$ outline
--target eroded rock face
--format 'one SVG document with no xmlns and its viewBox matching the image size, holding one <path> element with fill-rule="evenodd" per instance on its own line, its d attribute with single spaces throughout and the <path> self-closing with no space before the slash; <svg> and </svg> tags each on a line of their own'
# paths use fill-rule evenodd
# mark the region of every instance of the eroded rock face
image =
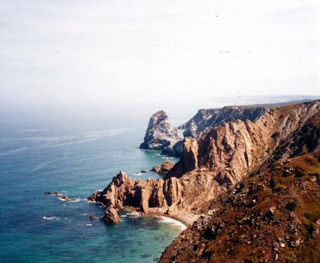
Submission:
<svg viewBox="0 0 320 263">
<path fill-rule="evenodd" d="M 165 154 L 173 156 L 177 156 L 176 150 L 174 149 L 174 145 L 181 140 L 178 135 L 177 128 L 170 126 L 169 119 L 167 115 L 164 111 L 158 111 L 150 118 L 149 122 L 144 139 L 144 142 L 140 144 L 140 148 L 142 149 L 163 150 Z"/>
<path fill-rule="evenodd" d="M 281 162 L 274 164 L 253 176 L 246 178 L 227 191 L 211 201 L 206 207 L 206 215 L 202 216 L 183 232 L 166 248 L 159 261 L 163 263 L 172 262 L 251 262 L 289 262 L 293 257 L 295 262 L 319 262 L 320 256 L 320 213 L 318 209 L 320 200 L 319 195 L 320 187 L 319 172 L 315 175 L 312 171 L 320 171 L 319 155 L 320 141 L 315 140 L 311 149 L 307 147 L 306 141 L 300 139 L 298 145 L 305 147 L 304 152 L 292 158 L 288 159 L 286 163 Z M 319 133 L 320 121 L 317 128 L 311 127 L 313 131 Z M 296 141 L 290 139 L 285 143 L 296 144 Z M 320 120 L 320 111 L 317 118 Z M 285 177 L 286 183 L 282 184 Z M 303 205 L 307 202 L 308 206 Z"/>
<path fill-rule="evenodd" d="M 115 223 L 121 221 L 121 220 L 117 212 L 117 210 L 111 207 L 110 207 L 105 211 L 105 215 L 101 218 L 101 220 L 106 222 L 109 223 Z"/>
<path fill-rule="evenodd" d="M 183 211 L 189 213 L 199 213 L 207 203 L 252 173 L 258 170 L 261 166 L 272 154 L 282 141 L 287 139 L 304 126 L 306 122 L 320 110 L 320 101 L 291 105 L 267 112 L 254 122 L 249 120 L 243 121 L 239 120 L 223 124 L 213 129 L 198 140 L 190 138 L 185 138 L 181 158 L 170 171 L 164 179 L 158 179 L 150 178 L 145 181 L 129 178 L 122 170 L 103 191 L 97 192 L 88 198 L 87 200 L 96 201 L 108 207 L 120 209 L 124 206 L 136 207 L 141 213 L 156 214 L 165 214 L 176 216 Z"/>
<path fill-rule="evenodd" d="M 215 109 L 202 109 L 198 111 L 198 113 L 187 122 L 179 126 L 179 129 L 187 129 L 184 133 L 185 137 L 199 138 L 206 133 L 211 129 L 224 123 L 225 123 L 237 120 L 248 120 L 255 121 L 263 114 L 268 110 L 264 107 L 253 107 L 235 106 L 231 107 L 226 107 Z"/>
</svg>

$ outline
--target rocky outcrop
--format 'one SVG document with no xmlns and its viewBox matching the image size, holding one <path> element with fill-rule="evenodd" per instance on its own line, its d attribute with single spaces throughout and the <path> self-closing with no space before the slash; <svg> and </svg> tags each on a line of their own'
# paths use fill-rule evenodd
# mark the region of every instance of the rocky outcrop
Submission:
<svg viewBox="0 0 320 263">
<path fill-rule="evenodd" d="M 175 149 L 174 146 L 181 140 L 178 135 L 177 128 L 171 127 L 167 114 L 163 111 L 158 111 L 150 118 L 149 122 L 144 139 L 144 142 L 140 144 L 140 148 L 142 149 L 163 150 L 163 154 L 174 156 L 178 156 L 179 154 L 177 151 L 177 145 Z"/>
<path fill-rule="evenodd" d="M 105 214 L 101 219 L 101 221 L 104 221 L 108 223 L 115 223 L 121 221 L 121 220 L 117 212 L 117 210 L 111 207 L 110 207 L 106 209 Z"/>
<path fill-rule="evenodd" d="M 88 200 L 96 201 L 105 206 L 121 209 L 125 206 L 133 207 L 142 213 L 153 214 L 164 214 L 175 217 L 182 213 L 196 214 L 202 213 L 202 209 L 206 204 L 249 175 L 258 171 L 263 163 L 267 161 L 281 143 L 287 140 L 303 127 L 320 109 L 320 101 L 310 102 L 311 103 L 296 104 L 270 110 L 254 122 L 247 120 L 243 121 L 239 120 L 223 124 L 213 129 L 200 139 L 185 138 L 181 158 L 169 172 L 164 179 L 158 179 L 150 178 L 145 181 L 130 178 L 122 171 L 114 177 L 111 183 L 102 191 L 94 193 Z"/>
<path fill-rule="evenodd" d="M 244 262 L 272 262 L 276 261 L 287 262 L 293 254 L 297 262 L 319 262 L 320 254 L 312 252 L 313 247 L 320 247 L 320 213 L 318 208 L 320 204 L 319 194 L 320 188 L 320 101 L 289 105 L 284 107 L 270 109 L 253 122 L 249 120 L 238 120 L 222 124 L 210 130 L 199 139 L 185 138 L 183 142 L 183 149 L 180 160 L 171 168 L 163 179 L 150 178 L 145 181 L 130 178 L 122 171 L 114 177 L 111 183 L 102 191 L 97 191 L 87 199 L 107 207 L 107 215 L 117 218 L 116 210 L 121 209 L 125 206 L 130 207 L 143 214 L 156 215 L 166 215 L 179 219 L 190 226 L 166 249 L 159 262 Z M 311 258 L 307 261 L 303 261 L 307 257 Z"/>
<path fill-rule="evenodd" d="M 264 107 L 255 107 L 235 106 L 231 107 L 226 107 L 215 109 L 202 109 L 197 112 L 197 114 L 184 124 L 181 125 L 177 128 L 181 129 L 185 129 L 184 134 L 185 137 L 199 138 L 203 135 L 207 134 L 211 129 L 224 123 L 231 122 L 237 120 L 241 120 L 243 121 L 248 120 L 255 121 L 263 114 L 268 110 Z"/>
<path fill-rule="evenodd" d="M 302 138 L 294 139 L 289 139 L 286 143 L 293 146 L 300 146 L 305 149 L 302 155 L 292 157 L 285 162 L 269 163 L 269 167 L 243 180 L 233 188 L 214 199 L 205 207 L 206 215 L 202 216 L 183 232 L 166 248 L 159 262 L 228 262 L 232 263 L 253 262 L 320 262 L 320 213 L 319 209 L 320 200 L 319 196 L 320 186 L 320 113 L 317 118 L 318 126 L 314 127 L 310 122 L 303 127 L 309 127 L 308 130 L 317 136 L 311 148 L 307 148 L 308 142 Z"/>
<path fill-rule="evenodd" d="M 174 167 L 175 164 L 168 160 L 166 160 L 160 165 L 162 166 L 155 166 L 150 170 L 153 171 L 159 174 L 164 175 L 168 174 L 170 170 Z"/>
<path fill-rule="evenodd" d="M 61 200 L 66 201 L 70 200 L 69 199 L 69 197 L 67 196 L 62 196 L 58 198 Z"/>
</svg>

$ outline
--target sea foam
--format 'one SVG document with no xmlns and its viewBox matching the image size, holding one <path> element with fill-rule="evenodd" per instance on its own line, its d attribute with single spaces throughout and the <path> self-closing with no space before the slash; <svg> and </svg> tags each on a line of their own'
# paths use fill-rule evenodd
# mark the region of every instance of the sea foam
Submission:
<svg viewBox="0 0 320 263">
<path fill-rule="evenodd" d="M 177 220 L 170 218 L 162 216 L 160 217 L 158 218 L 160 218 L 159 223 L 167 223 L 172 224 L 178 226 L 180 226 L 178 227 L 182 230 L 185 230 L 187 228 L 186 225 L 185 225 L 181 222 Z"/>
</svg>

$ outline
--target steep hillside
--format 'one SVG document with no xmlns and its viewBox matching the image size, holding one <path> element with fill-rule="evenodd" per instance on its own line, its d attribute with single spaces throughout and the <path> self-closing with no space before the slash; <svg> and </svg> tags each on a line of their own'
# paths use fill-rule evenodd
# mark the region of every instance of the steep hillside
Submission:
<svg viewBox="0 0 320 263">
<path fill-rule="evenodd" d="M 253 173 L 248 177 L 244 179 L 234 187 L 208 203 L 203 209 L 204 214 L 174 240 L 174 241 L 163 253 L 160 262 L 307 262 L 320 262 L 320 145 L 320 112 L 301 128 L 295 132 L 288 140 L 282 142 L 257 173 Z"/>
<path fill-rule="evenodd" d="M 187 223 L 192 221 L 205 211 L 209 203 L 217 197 L 251 174 L 257 172 L 263 164 L 267 166 L 272 161 L 276 163 L 273 158 L 286 141 L 296 136 L 305 125 L 309 121 L 320 111 L 320 101 L 315 101 L 307 103 L 296 104 L 270 110 L 262 115 L 254 122 L 248 120 L 244 121 L 238 120 L 220 125 L 211 130 L 198 140 L 190 138 L 185 139 L 183 152 L 180 160 L 167 175 L 164 179 L 149 179 L 145 181 L 131 179 L 122 172 L 114 178 L 112 182 L 102 191 L 98 191 L 90 197 L 90 201 L 96 201 L 110 209 L 113 208 L 120 209 L 124 206 L 130 206 L 138 211 L 148 214 L 163 214 L 177 218 Z M 298 150 L 299 146 L 291 148 Z"/>
</svg>

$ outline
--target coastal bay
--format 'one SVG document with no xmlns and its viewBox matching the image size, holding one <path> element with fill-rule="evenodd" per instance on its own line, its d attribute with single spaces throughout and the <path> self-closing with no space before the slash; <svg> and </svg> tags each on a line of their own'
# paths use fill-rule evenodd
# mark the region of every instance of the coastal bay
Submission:
<svg viewBox="0 0 320 263">
<path fill-rule="evenodd" d="M 159 151 L 140 150 L 137 146 L 144 134 L 145 127 L 131 127 L 118 129 L 101 127 L 91 131 L 71 130 L 59 130 L 34 123 L 28 123 L 28 130 L 25 122 L 10 122 L 1 122 L 0 152 L 1 182 L 0 189 L 1 201 L 0 230 L 1 262 L 156 262 L 160 257 L 162 252 L 182 230 L 184 226 L 174 220 L 157 217 L 142 217 L 126 210 L 119 212 L 122 221 L 116 225 L 108 226 L 96 219 L 90 220 L 89 215 L 93 214 L 99 218 L 103 215 L 104 209 L 94 204 L 86 201 L 87 196 L 100 187 L 107 185 L 120 168 L 125 170 L 130 177 L 140 179 L 151 177 L 159 178 L 159 174 L 147 171 L 155 165 L 159 164 L 169 157 L 161 156 Z M 69 201 L 61 201 L 57 195 L 44 195 L 45 191 L 59 191 L 69 197 Z M 144 169 L 148 173 L 140 173 Z M 178 159 L 170 158 L 171 162 Z"/>
</svg>

